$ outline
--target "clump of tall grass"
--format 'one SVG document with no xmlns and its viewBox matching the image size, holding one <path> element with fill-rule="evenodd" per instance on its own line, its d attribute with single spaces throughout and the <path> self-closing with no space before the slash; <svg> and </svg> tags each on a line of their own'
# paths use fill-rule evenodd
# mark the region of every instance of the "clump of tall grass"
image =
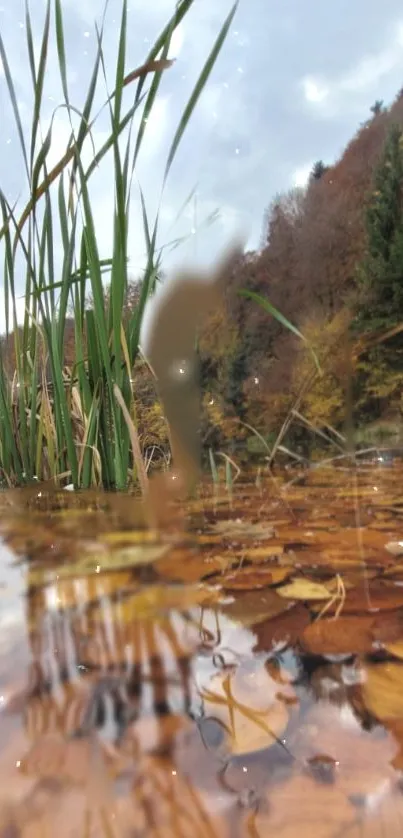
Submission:
<svg viewBox="0 0 403 838">
<path fill-rule="evenodd" d="M 129 71 L 126 65 L 127 25 L 127 1 L 123 0 L 113 93 L 107 92 L 103 110 L 109 111 L 109 135 L 88 166 L 84 163 L 83 146 L 90 140 L 99 112 L 95 113 L 95 96 L 99 83 L 107 80 L 103 44 L 105 16 L 97 30 L 97 50 L 83 109 L 79 111 L 70 98 L 62 5 L 62 0 L 47 0 L 38 60 L 35 56 L 30 10 L 26 7 L 26 34 L 28 65 L 32 80 L 34 100 L 30 137 L 25 136 L 6 48 L 0 34 L 0 56 L 19 138 L 30 198 L 19 216 L 0 187 L 1 228 L 0 236 L 3 252 L 3 275 L 7 338 L 0 353 L 0 471 L 9 486 L 32 480 L 66 477 L 76 487 L 126 488 L 131 478 L 140 478 L 143 467 L 132 451 L 136 422 L 131 371 L 138 355 L 140 331 L 145 305 L 153 291 L 160 264 L 157 246 L 158 214 L 152 225 L 147 216 L 145 199 L 140 190 L 141 207 L 147 250 L 147 262 L 137 306 L 127 322 L 123 322 L 122 309 L 128 282 L 128 239 L 130 192 L 140 149 L 147 140 L 147 122 L 155 104 L 163 75 L 170 67 L 169 52 L 172 34 L 191 9 L 194 0 L 179 0 L 175 11 L 140 67 Z M 43 91 L 52 37 L 56 45 L 64 108 L 69 116 L 71 132 L 64 154 L 52 169 L 47 163 L 52 144 L 53 117 L 43 136 Z M 114 194 L 110 209 L 113 243 L 111 257 L 101 261 L 90 191 L 90 178 L 108 154 L 114 177 Z M 236 3 L 223 23 L 185 108 L 170 145 L 162 185 L 163 189 L 184 132 L 221 49 L 236 10 Z M 75 369 L 64 369 L 64 341 L 68 311 L 74 312 Z M 25 277 L 23 325 L 17 325 L 17 273 L 20 277 L 22 263 Z M 4 349 L 10 339 L 14 342 L 15 374 L 9 376 Z M 60 271 L 55 256 L 55 237 L 60 238 L 62 255 Z M 131 106 L 124 109 L 123 92 L 131 94 Z M 109 291 L 106 296 L 102 278 L 109 272 Z"/>
</svg>

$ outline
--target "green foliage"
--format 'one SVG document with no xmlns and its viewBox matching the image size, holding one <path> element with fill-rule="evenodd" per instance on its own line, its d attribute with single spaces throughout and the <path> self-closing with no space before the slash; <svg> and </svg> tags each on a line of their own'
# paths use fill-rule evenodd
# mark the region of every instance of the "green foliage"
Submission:
<svg viewBox="0 0 403 838">
<path fill-rule="evenodd" d="M 403 175 L 403 137 L 401 129 L 397 126 L 392 126 L 385 144 L 383 155 L 375 174 L 372 194 L 366 215 L 367 243 L 367 252 L 359 271 L 358 282 L 361 290 L 360 305 L 356 320 L 357 332 L 387 330 L 400 321 L 403 313 L 403 204 L 402 197 Z"/>
<path fill-rule="evenodd" d="M 320 180 L 329 168 L 322 162 L 324 161 L 320 160 L 313 165 L 311 173 L 311 178 L 314 180 Z"/>
<path fill-rule="evenodd" d="M 356 405 L 359 411 L 376 417 L 380 415 L 387 404 L 393 404 L 399 399 L 403 380 L 403 341 L 401 332 L 386 338 L 387 334 L 403 321 L 403 137 L 401 129 L 394 124 L 388 134 L 381 159 L 375 172 L 372 196 L 366 213 L 367 251 L 358 273 L 359 306 L 353 330 L 363 337 L 367 347 L 361 356 L 358 366 Z"/>
<path fill-rule="evenodd" d="M 371 113 L 375 116 L 376 116 L 382 113 L 384 109 L 383 104 L 383 100 L 376 100 L 374 104 L 370 107 Z"/>
</svg>

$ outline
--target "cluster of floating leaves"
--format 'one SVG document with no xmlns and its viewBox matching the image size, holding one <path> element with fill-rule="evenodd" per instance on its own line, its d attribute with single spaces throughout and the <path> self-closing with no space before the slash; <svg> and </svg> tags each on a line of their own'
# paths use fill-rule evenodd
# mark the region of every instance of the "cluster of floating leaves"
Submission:
<svg viewBox="0 0 403 838">
<path fill-rule="evenodd" d="M 188 505 L 185 521 L 173 514 L 171 527 L 158 534 L 145 527 L 142 507 L 134 497 L 93 493 L 69 493 L 40 488 L 4 493 L 0 498 L 0 741 L 0 838 L 27 838 L 45 835 L 161 838 L 259 836 L 335 838 L 342 833 L 350 838 L 401 835 L 403 818 L 403 498 L 397 492 L 402 476 L 401 464 L 385 469 L 313 471 L 301 484 L 269 483 L 265 489 L 239 484 L 231 497 L 201 488 L 199 498 Z"/>
</svg>

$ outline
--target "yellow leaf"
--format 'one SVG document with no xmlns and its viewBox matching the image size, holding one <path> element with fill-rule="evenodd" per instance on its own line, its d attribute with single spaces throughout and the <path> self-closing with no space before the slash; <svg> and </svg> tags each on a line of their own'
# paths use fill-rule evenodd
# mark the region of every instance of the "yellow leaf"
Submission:
<svg viewBox="0 0 403 838">
<path fill-rule="evenodd" d="M 280 596 L 291 599 L 310 600 L 322 600 L 332 598 L 333 594 L 327 589 L 325 585 L 303 578 L 297 578 L 290 583 L 277 589 L 277 592 Z"/>
</svg>

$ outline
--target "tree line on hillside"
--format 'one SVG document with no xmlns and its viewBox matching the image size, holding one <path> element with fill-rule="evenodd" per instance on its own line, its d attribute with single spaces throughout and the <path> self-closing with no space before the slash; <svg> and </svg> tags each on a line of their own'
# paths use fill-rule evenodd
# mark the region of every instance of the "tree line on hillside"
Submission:
<svg viewBox="0 0 403 838">
<path fill-rule="evenodd" d="M 290 410 L 297 407 L 298 416 L 286 436 L 291 447 L 300 444 L 305 452 L 318 445 L 319 437 L 312 433 L 312 426 L 336 439 L 352 421 L 357 430 L 355 439 L 363 443 L 402 438 L 403 333 L 399 330 L 403 319 L 403 89 L 388 109 L 379 101 L 371 109 L 371 117 L 361 126 L 335 165 L 327 166 L 320 160 L 314 165 L 306 189 L 294 188 L 276 197 L 266 214 L 260 251 L 246 254 L 228 283 L 223 320 L 231 324 L 232 338 L 228 355 L 218 358 L 209 338 L 211 324 L 206 325 L 202 357 L 205 389 L 221 404 L 228 416 L 231 412 L 249 424 L 269 440 L 275 438 Z M 276 308 L 301 330 L 309 345 L 303 343 L 260 307 L 236 293 L 246 287 L 269 299 Z M 322 375 L 316 374 L 311 348 L 320 360 Z"/>
</svg>

